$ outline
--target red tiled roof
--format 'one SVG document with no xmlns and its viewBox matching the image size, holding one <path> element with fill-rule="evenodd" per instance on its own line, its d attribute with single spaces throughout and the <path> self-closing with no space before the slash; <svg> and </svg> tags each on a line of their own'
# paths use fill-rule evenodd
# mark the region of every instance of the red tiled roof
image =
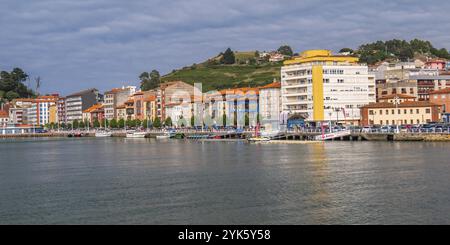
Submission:
<svg viewBox="0 0 450 245">
<path fill-rule="evenodd" d="M 403 94 L 390 94 L 392 95 L 388 95 L 380 97 L 380 99 L 393 99 L 397 97 L 400 98 L 410 98 L 412 99 L 417 97 L 415 96 L 414 96 Z"/>
<path fill-rule="evenodd" d="M 103 108 L 103 105 L 101 104 L 96 104 L 87 109 L 82 112 L 84 113 L 90 113 L 96 110 Z"/>
<path fill-rule="evenodd" d="M 381 102 L 375 103 L 371 103 L 360 108 L 394 108 L 399 107 L 397 108 L 414 107 L 430 107 L 439 106 L 439 105 L 426 101 L 406 101 L 397 105 L 396 105 L 393 103 Z"/>
<path fill-rule="evenodd" d="M 281 88 L 281 82 L 274 82 L 269 84 L 268 84 L 262 87 L 260 87 L 260 89 L 264 89 L 275 88 Z"/>
</svg>

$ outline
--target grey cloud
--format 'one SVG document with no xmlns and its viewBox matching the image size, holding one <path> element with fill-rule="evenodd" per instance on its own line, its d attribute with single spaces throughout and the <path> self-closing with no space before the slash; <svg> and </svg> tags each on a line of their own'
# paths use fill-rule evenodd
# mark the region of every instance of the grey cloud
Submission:
<svg viewBox="0 0 450 245">
<path fill-rule="evenodd" d="M 33 76 L 39 75 L 44 78 L 43 85 L 44 92 L 59 92 L 66 94 L 76 90 L 94 86 L 102 90 L 128 83 L 138 84 L 137 77 L 140 72 L 157 69 L 164 73 L 183 66 L 203 61 L 228 47 L 240 50 L 258 49 L 263 50 L 275 49 L 282 44 L 289 44 L 297 51 L 312 48 L 324 48 L 337 50 L 343 47 L 356 47 L 361 43 L 394 38 L 408 39 L 417 38 L 428 39 L 438 47 L 450 48 L 450 18 L 446 12 L 450 7 L 450 3 L 444 1 L 386 0 L 334 1 L 328 0 L 278 1 L 258 0 L 240 1 L 236 0 L 220 1 L 201 0 L 185 1 L 143 1 L 95 0 L 89 1 L 59 0 L 22 1 L 3 0 L 8 8 L 0 8 L 0 26 L 3 34 L 0 40 L 0 69 L 10 69 L 15 66 L 22 67 Z"/>
</svg>

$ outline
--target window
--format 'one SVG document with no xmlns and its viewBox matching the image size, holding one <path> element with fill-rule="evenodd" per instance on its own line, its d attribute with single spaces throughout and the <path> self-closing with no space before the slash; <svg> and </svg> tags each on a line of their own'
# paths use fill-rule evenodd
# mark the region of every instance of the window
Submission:
<svg viewBox="0 0 450 245">
<path fill-rule="evenodd" d="M 386 115 L 389 115 L 389 110 L 386 110 Z"/>
<path fill-rule="evenodd" d="M 374 111 L 373 110 L 369 110 L 369 115 L 374 115 Z"/>
<path fill-rule="evenodd" d="M 420 110 L 418 109 L 416 109 L 416 114 L 419 114 L 420 112 Z"/>
<path fill-rule="evenodd" d="M 404 109 L 404 114 L 407 114 L 407 109 Z"/>
<path fill-rule="evenodd" d="M 410 109 L 410 114 L 414 114 L 413 111 L 413 109 Z"/>
<path fill-rule="evenodd" d="M 391 110 L 392 114 L 395 114 L 395 110 L 393 109 Z"/>
<path fill-rule="evenodd" d="M 401 114 L 401 110 L 399 108 L 398 110 L 398 114 Z"/>
<path fill-rule="evenodd" d="M 427 108 L 426 111 L 427 114 L 430 114 L 431 113 L 431 109 L 429 108 Z"/>
<path fill-rule="evenodd" d="M 380 115 L 383 115 L 383 110 L 378 111 L 380 112 Z"/>
</svg>

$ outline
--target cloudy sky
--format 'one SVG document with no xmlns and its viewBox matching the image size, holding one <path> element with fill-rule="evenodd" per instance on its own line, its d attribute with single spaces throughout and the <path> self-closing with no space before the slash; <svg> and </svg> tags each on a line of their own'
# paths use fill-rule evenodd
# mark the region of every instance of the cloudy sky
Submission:
<svg viewBox="0 0 450 245">
<path fill-rule="evenodd" d="M 223 0 L 219 1 L 203 0 L 173 0 L 169 1 L 149 0 L 42 0 L 34 1 L 0 0 L 0 70 L 9 70 L 14 67 L 21 67 L 32 77 L 40 76 L 43 82 L 42 93 L 59 92 L 65 94 L 89 87 L 95 87 L 103 91 L 109 88 L 126 84 L 138 85 L 138 76 L 141 72 L 156 69 L 165 74 L 173 69 L 200 62 L 230 47 L 234 50 L 273 50 L 284 44 L 290 44 L 295 52 L 315 48 L 337 50 L 343 47 L 355 48 L 360 44 L 377 40 L 418 38 L 430 40 L 437 47 L 450 49 L 450 1 L 396 0 L 357 0 L 353 1 L 317 0 L 272 0 Z"/>
</svg>

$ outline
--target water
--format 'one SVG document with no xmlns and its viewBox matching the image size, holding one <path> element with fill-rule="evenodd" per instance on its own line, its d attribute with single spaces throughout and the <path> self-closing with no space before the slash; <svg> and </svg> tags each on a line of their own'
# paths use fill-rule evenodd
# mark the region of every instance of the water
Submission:
<svg viewBox="0 0 450 245">
<path fill-rule="evenodd" d="M 113 138 L 107 139 L 84 138 L 80 139 L 17 139 L 0 140 L 0 224 L 450 224 L 450 143 L 406 143 L 374 142 L 332 142 L 310 145 L 249 144 L 241 142 L 207 142 L 172 140 L 161 142 L 154 140 Z"/>
</svg>

